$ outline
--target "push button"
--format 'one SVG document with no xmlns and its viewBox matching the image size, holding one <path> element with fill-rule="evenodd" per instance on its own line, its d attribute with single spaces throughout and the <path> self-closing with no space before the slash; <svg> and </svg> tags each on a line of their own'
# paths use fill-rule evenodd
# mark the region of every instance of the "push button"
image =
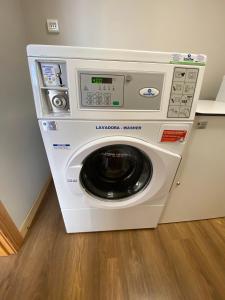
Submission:
<svg viewBox="0 0 225 300">
<path fill-rule="evenodd" d="M 87 93 L 87 100 L 92 100 L 92 93 Z"/>
<path fill-rule="evenodd" d="M 107 93 L 103 94 L 104 99 L 104 103 L 107 103 L 105 104 L 110 105 L 111 101 L 111 94 L 110 93 Z"/>
<path fill-rule="evenodd" d="M 117 106 L 121 103 L 117 100 L 114 100 L 113 102 L 113 106 Z"/>
</svg>

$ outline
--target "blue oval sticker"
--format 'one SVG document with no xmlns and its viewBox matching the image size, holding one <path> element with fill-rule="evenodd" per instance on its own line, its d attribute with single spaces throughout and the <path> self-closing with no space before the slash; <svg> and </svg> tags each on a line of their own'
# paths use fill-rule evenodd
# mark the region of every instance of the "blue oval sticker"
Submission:
<svg viewBox="0 0 225 300">
<path fill-rule="evenodd" d="M 155 89 L 157 88 L 149 87 L 145 87 L 147 88 L 143 88 L 139 90 L 140 95 L 146 97 L 154 97 L 158 95 L 159 94 L 159 90 Z"/>
</svg>

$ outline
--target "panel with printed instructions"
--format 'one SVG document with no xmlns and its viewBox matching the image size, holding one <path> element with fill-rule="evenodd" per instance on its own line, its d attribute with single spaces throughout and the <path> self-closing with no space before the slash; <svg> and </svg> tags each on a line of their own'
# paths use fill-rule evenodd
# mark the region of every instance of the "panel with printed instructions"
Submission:
<svg viewBox="0 0 225 300">
<path fill-rule="evenodd" d="M 177 67 L 174 69 L 174 73 L 172 85 L 170 99 L 168 109 L 168 115 L 167 113 L 168 118 L 189 118 L 191 111 L 192 104 L 194 96 L 195 89 L 198 75 L 198 68 L 185 68 Z"/>
</svg>

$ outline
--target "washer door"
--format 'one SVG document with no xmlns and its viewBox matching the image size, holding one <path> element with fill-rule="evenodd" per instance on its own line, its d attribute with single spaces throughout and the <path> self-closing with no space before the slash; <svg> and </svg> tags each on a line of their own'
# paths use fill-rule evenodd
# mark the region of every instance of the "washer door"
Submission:
<svg viewBox="0 0 225 300">
<path fill-rule="evenodd" d="M 66 167 L 66 180 L 67 184 L 74 195 L 78 194 L 88 201 L 90 206 L 104 208 L 120 208 L 127 207 L 139 204 L 145 201 L 150 201 L 166 195 L 169 191 L 181 158 L 180 156 L 141 140 L 130 137 L 113 136 L 99 139 L 91 142 L 78 149 L 71 158 Z"/>
<path fill-rule="evenodd" d="M 143 152 L 133 146 L 120 144 L 113 145 L 102 147 L 96 150 L 87 157 L 84 161 L 80 176 L 80 181 L 83 187 L 86 191 L 94 196 L 101 198 L 105 201 L 109 200 L 113 200 L 117 201 L 135 194 L 144 189 L 148 184 L 151 179 L 153 171 L 153 167 L 150 158 Z"/>
</svg>

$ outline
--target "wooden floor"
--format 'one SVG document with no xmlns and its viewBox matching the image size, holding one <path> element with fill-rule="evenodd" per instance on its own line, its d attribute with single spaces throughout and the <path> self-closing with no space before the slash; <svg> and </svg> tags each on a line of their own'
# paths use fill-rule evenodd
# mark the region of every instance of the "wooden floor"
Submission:
<svg viewBox="0 0 225 300">
<path fill-rule="evenodd" d="M 48 199 L 43 205 L 35 221 L 19 254 L 9 257 L 0 257 L 0 300 L 34 300 L 38 299 L 67 300 L 79 299 L 90 300 L 126 299 L 139 300 L 149 299 L 153 300 L 182 299 L 195 300 L 199 299 L 204 300 L 210 299 L 217 300 L 225 299 L 225 219 L 218 219 L 202 221 L 160 225 L 157 229 L 77 234 L 65 234 L 64 227 L 54 189 L 52 188 L 47 195 Z"/>
</svg>

